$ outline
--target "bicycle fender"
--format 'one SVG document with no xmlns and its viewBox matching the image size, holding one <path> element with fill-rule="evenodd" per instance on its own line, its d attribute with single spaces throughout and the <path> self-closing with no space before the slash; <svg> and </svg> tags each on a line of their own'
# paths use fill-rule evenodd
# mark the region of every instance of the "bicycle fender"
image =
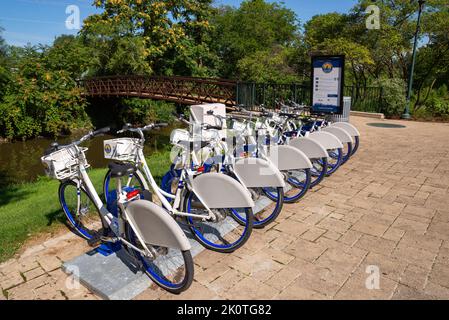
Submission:
<svg viewBox="0 0 449 320">
<path fill-rule="evenodd" d="M 360 137 L 360 133 L 357 128 L 353 125 L 349 123 L 345 122 L 336 122 L 338 123 L 334 123 L 330 126 L 343 129 L 349 133 L 352 137 Z"/>
<path fill-rule="evenodd" d="M 273 164 L 277 166 L 280 171 L 294 170 L 303 169 L 312 169 L 312 164 L 308 157 L 304 153 L 298 149 L 291 146 L 286 146 L 282 145 L 280 146 L 274 146 L 270 147 L 270 152 L 268 157 Z"/>
<path fill-rule="evenodd" d="M 310 134 L 308 138 L 312 139 L 320 144 L 327 150 L 339 149 L 343 149 L 343 145 L 341 141 L 334 135 L 328 132 L 320 131 L 316 132 L 314 132 Z"/>
<path fill-rule="evenodd" d="M 168 212 L 151 202 L 143 200 L 138 200 L 132 202 L 127 205 L 126 210 L 128 218 L 143 238 L 145 242 L 152 245 L 182 250 L 183 251 L 191 250 L 191 245 L 182 229 L 170 215 Z"/>
<path fill-rule="evenodd" d="M 206 173 L 195 178 L 192 183 L 193 191 L 209 209 L 219 209 L 242 208 L 251 208 L 255 206 L 254 202 L 249 191 L 234 179 L 226 175 L 217 173 Z"/>
<path fill-rule="evenodd" d="M 335 127 L 329 126 L 331 127 L 326 127 L 322 129 L 322 131 L 330 133 L 334 135 L 344 144 L 349 143 L 353 143 L 353 140 L 351 136 L 346 130 L 336 127 Z"/>
<path fill-rule="evenodd" d="M 285 183 L 284 178 L 281 172 L 272 164 L 265 160 L 258 158 L 246 158 L 237 161 L 234 166 L 234 168 L 239 178 L 241 178 L 244 185 L 249 188 L 277 187 L 285 187 Z"/>
<path fill-rule="evenodd" d="M 327 158 L 328 156 L 327 150 L 318 142 L 309 138 L 301 137 L 302 138 L 297 138 L 290 140 L 289 145 L 300 150 L 301 151 L 310 159 L 318 159 Z"/>
</svg>

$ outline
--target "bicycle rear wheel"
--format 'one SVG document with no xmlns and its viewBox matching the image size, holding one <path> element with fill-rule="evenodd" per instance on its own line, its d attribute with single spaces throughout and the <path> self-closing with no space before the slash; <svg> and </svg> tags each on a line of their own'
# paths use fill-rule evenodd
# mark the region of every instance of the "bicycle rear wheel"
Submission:
<svg viewBox="0 0 449 320">
<path fill-rule="evenodd" d="M 103 220 L 90 195 L 82 188 L 78 190 L 77 185 L 74 181 L 67 181 L 60 184 L 59 189 L 59 201 L 69 223 L 69 227 L 77 234 L 86 240 L 90 240 L 98 237 L 102 235 L 105 228 Z"/>
<path fill-rule="evenodd" d="M 149 247 L 151 246 L 157 254 L 153 259 L 145 256 L 137 250 L 130 249 L 134 257 L 135 257 L 140 261 L 145 272 L 150 278 L 154 282 L 159 286 L 169 292 L 175 294 L 179 294 L 187 290 L 192 284 L 194 276 L 194 265 L 192 256 L 190 251 L 182 251 L 177 249 L 153 246 L 150 244 L 145 244 Z M 135 233 L 129 224 L 126 224 L 126 240 L 141 250 L 142 246 L 140 242 L 139 242 Z"/>
<path fill-rule="evenodd" d="M 341 149 L 336 149 L 328 151 L 329 156 L 328 161 L 328 165 L 327 176 L 329 176 L 336 172 L 341 165 L 342 164 L 343 154 L 343 150 Z M 321 159 L 319 163 L 323 163 Z"/>
<path fill-rule="evenodd" d="M 284 202 L 289 204 L 298 202 L 302 198 L 304 197 L 310 188 L 311 178 L 311 169 L 304 169 L 302 170 L 297 170 L 286 172 L 285 171 L 287 187 L 284 190 Z M 265 194 L 271 199 L 275 202 L 277 199 L 277 195 L 269 190 L 264 189 Z"/>
<path fill-rule="evenodd" d="M 269 187 L 271 188 L 248 188 L 252 195 L 253 195 L 253 199 L 256 204 L 256 208 L 253 208 L 254 217 L 253 226 L 254 229 L 260 229 L 264 228 L 276 220 L 282 210 L 284 201 L 284 190 L 282 187 L 276 188 Z M 243 226 L 246 222 L 245 218 L 246 214 L 246 209 L 232 209 L 231 212 L 236 220 Z M 275 195 L 274 199 L 270 199 L 266 194 L 268 192 Z"/>
<path fill-rule="evenodd" d="M 342 157 L 342 164 L 344 164 L 350 159 L 352 155 L 353 145 L 352 143 L 348 143 L 344 145 L 344 147 Z"/>
<path fill-rule="evenodd" d="M 206 248 L 213 251 L 224 253 L 232 253 L 246 243 L 252 232 L 254 216 L 251 208 L 244 208 L 244 224 L 240 224 L 235 218 L 232 213 L 233 208 L 213 210 L 215 214 L 219 217 L 219 221 L 214 222 L 207 220 L 208 212 L 193 193 L 189 192 L 184 199 L 184 212 L 206 217 L 204 219 L 191 217 L 185 218 L 193 236 L 199 242 Z"/>
<path fill-rule="evenodd" d="M 323 158 L 321 159 L 316 159 L 312 160 L 312 163 L 313 167 L 311 170 L 311 181 L 310 188 L 316 187 L 318 185 L 322 182 L 325 177 L 328 170 L 328 160 L 327 158 Z"/>
<path fill-rule="evenodd" d="M 125 177 L 121 177 L 121 182 L 122 188 L 127 188 L 125 187 L 131 188 L 137 190 L 143 191 L 146 189 L 144 181 L 145 181 L 144 175 L 137 169 L 136 173 Z M 104 179 L 103 186 L 104 195 L 107 205 L 110 200 L 110 196 L 111 192 L 116 192 L 115 187 L 116 189 L 116 182 L 115 180 L 111 178 L 111 171 L 109 170 L 106 174 Z M 115 197 L 112 198 L 115 199 Z"/>
<path fill-rule="evenodd" d="M 355 140 L 355 144 L 352 151 L 352 156 L 356 154 L 359 148 L 360 144 L 360 138 L 359 136 L 355 136 L 354 138 Z"/>
</svg>

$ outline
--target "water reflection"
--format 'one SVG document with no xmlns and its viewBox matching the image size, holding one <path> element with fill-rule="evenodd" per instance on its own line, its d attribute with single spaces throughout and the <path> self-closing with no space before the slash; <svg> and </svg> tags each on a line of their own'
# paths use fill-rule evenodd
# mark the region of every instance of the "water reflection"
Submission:
<svg viewBox="0 0 449 320">
<path fill-rule="evenodd" d="M 23 142 L 6 143 L 0 144 L 0 188 L 15 183 L 35 181 L 38 176 L 44 175 L 44 170 L 40 160 L 44 152 L 54 140 L 43 138 L 37 138 Z M 147 140 L 145 151 L 145 155 L 151 155 L 151 153 L 164 150 L 170 147 L 170 133 L 176 127 L 168 127 L 157 131 L 153 131 L 147 134 Z M 104 159 L 103 148 L 103 141 L 109 139 L 116 138 L 111 135 L 105 135 L 94 139 L 82 145 L 89 148 L 87 154 L 88 160 L 93 168 L 101 168 L 107 166 L 108 160 Z M 66 144 L 77 139 L 83 134 L 80 134 L 69 137 L 56 139 L 59 144 Z"/>
</svg>

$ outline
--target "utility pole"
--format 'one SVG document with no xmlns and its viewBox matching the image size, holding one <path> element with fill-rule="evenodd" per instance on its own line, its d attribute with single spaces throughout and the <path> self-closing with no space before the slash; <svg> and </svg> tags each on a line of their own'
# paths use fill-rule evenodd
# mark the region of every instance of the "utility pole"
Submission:
<svg viewBox="0 0 449 320">
<path fill-rule="evenodd" d="M 402 119 L 409 119 L 411 118 L 410 111 L 410 106 L 413 87 L 413 82 L 415 63 L 416 62 L 417 48 L 419 36 L 421 19 L 423 9 L 426 2 L 426 0 L 418 0 L 419 9 L 418 14 L 417 24 L 414 42 L 412 58 L 412 63 L 410 69 L 407 98 L 406 102 L 406 106 L 404 114 L 402 115 Z"/>
</svg>

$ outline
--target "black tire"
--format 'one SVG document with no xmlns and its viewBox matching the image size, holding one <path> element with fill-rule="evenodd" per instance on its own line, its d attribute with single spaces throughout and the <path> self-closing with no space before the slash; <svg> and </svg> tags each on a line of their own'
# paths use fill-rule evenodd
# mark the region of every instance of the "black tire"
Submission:
<svg viewBox="0 0 449 320">
<path fill-rule="evenodd" d="M 266 227 L 275 221 L 278 217 L 282 211 L 284 202 L 284 190 L 283 186 L 278 188 L 275 188 L 277 193 L 277 197 L 273 198 L 273 197 L 270 198 L 264 188 L 262 188 L 262 191 L 267 198 L 268 199 L 276 204 L 274 209 L 271 213 L 267 218 L 257 218 L 257 212 L 254 216 L 253 229 L 262 229 Z M 235 220 L 243 226 L 245 222 L 244 219 L 240 214 L 240 210 L 232 210 L 232 213 Z"/>
<path fill-rule="evenodd" d="M 352 156 L 354 156 L 357 152 L 359 148 L 360 144 L 360 137 L 358 136 L 353 137 L 355 138 L 355 144 L 352 151 Z"/>
<path fill-rule="evenodd" d="M 261 192 L 266 198 L 275 203 L 274 210 L 265 218 L 257 217 L 257 213 L 254 215 L 253 226 L 254 229 L 262 229 L 269 225 L 277 219 L 283 208 L 284 200 L 284 187 L 279 187 L 277 188 L 247 188 L 250 189 L 260 189 Z M 235 220 L 242 225 L 246 224 L 245 218 L 239 212 L 243 210 L 232 210 L 231 212 Z M 267 189 L 275 189 L 277 196 L 275 197 L 270 197 L 267 195 L 268 191 Z M 238 181 L 237 177 L 232 173 L 227 172 L 226 174 Z"/>
<path fill-rule="evenodd" d="M 224 245 L 215 244 L 208 240 L 201 232 L 202 227 L 193 225 L 195 222 L 193 218 L 185 217 L 185 221 L 189 228 L 194 238 L 203 246 L 207 249 L 215 252 L 224 253 L 231 253 L 235 251 L 244 245 L 249 239 L 251 235 L 253 227 L 253 221 L 254 217 L 253 212 L 251 208 L 245 208 L 245 218 L 246 224 L 242 234 L 238 240 L 230 244 Z M 194 197 L 194 194 L 190 192 L 186 192 L 184 196 L 183 203 L 183 212 L 189 213 L 191 207 L 192 197 Z M 239 226 L 241 225 L 230 212 L 229 215 L 235 223 Z M 205 227 L 210 226 L 211 222 L 207 226 L 205 221 Z M 228 210 L 233 210 L 231 209 L 225 209 Z M 224 239 L 225 234 L 222 238 Z M 230 234 L 231 232 L 227 233 Z"/>
<path fill-rule="evenodd" d="M 351 158 L 352 154 L 353 146 L 352 142 L 348 143 L 346 145 L 347 148 L 346 153 L 344 151 L 342 161 L 342 165 L 346 163 Z"/>
<path fill-rule="evenodd" d="M 313 169 L 311 172 L 312 177 L 311 179 L 310 188 L 313 188 L 317 186 L 323 181 L 326 176 L 328 169 L 328 159 L 326 158 L 321 158 L 320 160 L 316 160 L 316 159 L 312 161 Z M 315 166 L 319 166 L 322 168 L 320 169 Z"/>
<path fill-rule="evenodd" d="M 59 200 L 62 209 L 67 219 L 69 228 L 79 236 L 87 240 L 91 240 L 98 237 L 103 234 L 107 228 L 102 218 L 98 208 L 96 207 L 92 198 L 82 187 L 80 191 L 81 193 L 82 211 L 89 210 L 81 218 L 76 212 L 76 205 L 75 205 L 77 193 L 77 184 L 73 181 L 65 181 L 60 184 L 58 192 Z M 101 228 L 94 228 L 87 226 L 95 221 L 93 219 L 89 219 L 94 214 L 94 218 L 101 220 Z"/>
<path fill-rule="evenodd" d="M 194 275 L 194 264 L 192 256 L 190 251 L 183 251 L 179 250 L 179 254 L 181 255 L 184 262 L 185 269 L 185 273 L 181 281 L 175 285 L 168 285 L 168 282 L 164 282 L 161 278 L 151 271 L 149 266 L 150 262 L 137 251 L 129 248 L 128 252 L 131 252 L 132 255 L 142 263 L 143 270 L 153 282 L 163 289 L 173 294 L 179 294 L 187 290 L 191 285 L 193 281 Z M 135 239 L 134 233 L 131 227 L 126 223 L 126 240 L 128 241 L 137 247 L 140 247 L 140 245 Z"/>
<path fill-rule="evenodd" d="M 310 188 L 311 176 L 311 169 L 303 169 L 305 176 L 305 181 L 301 182 L 297 181 L 294 181 L 294 179 L 288 178 L 286 182 L 292 189 L 286 193 L 284 191 L 284 203 L 291 204 L 296 203 L 304 197 L 307 193 Z M 267 192 L 266 193 L 267 197 L 274 201 L 276 200 L 276 196 Z M 293 192 L 289 194 L 288 192 Z"/>
</svg>

